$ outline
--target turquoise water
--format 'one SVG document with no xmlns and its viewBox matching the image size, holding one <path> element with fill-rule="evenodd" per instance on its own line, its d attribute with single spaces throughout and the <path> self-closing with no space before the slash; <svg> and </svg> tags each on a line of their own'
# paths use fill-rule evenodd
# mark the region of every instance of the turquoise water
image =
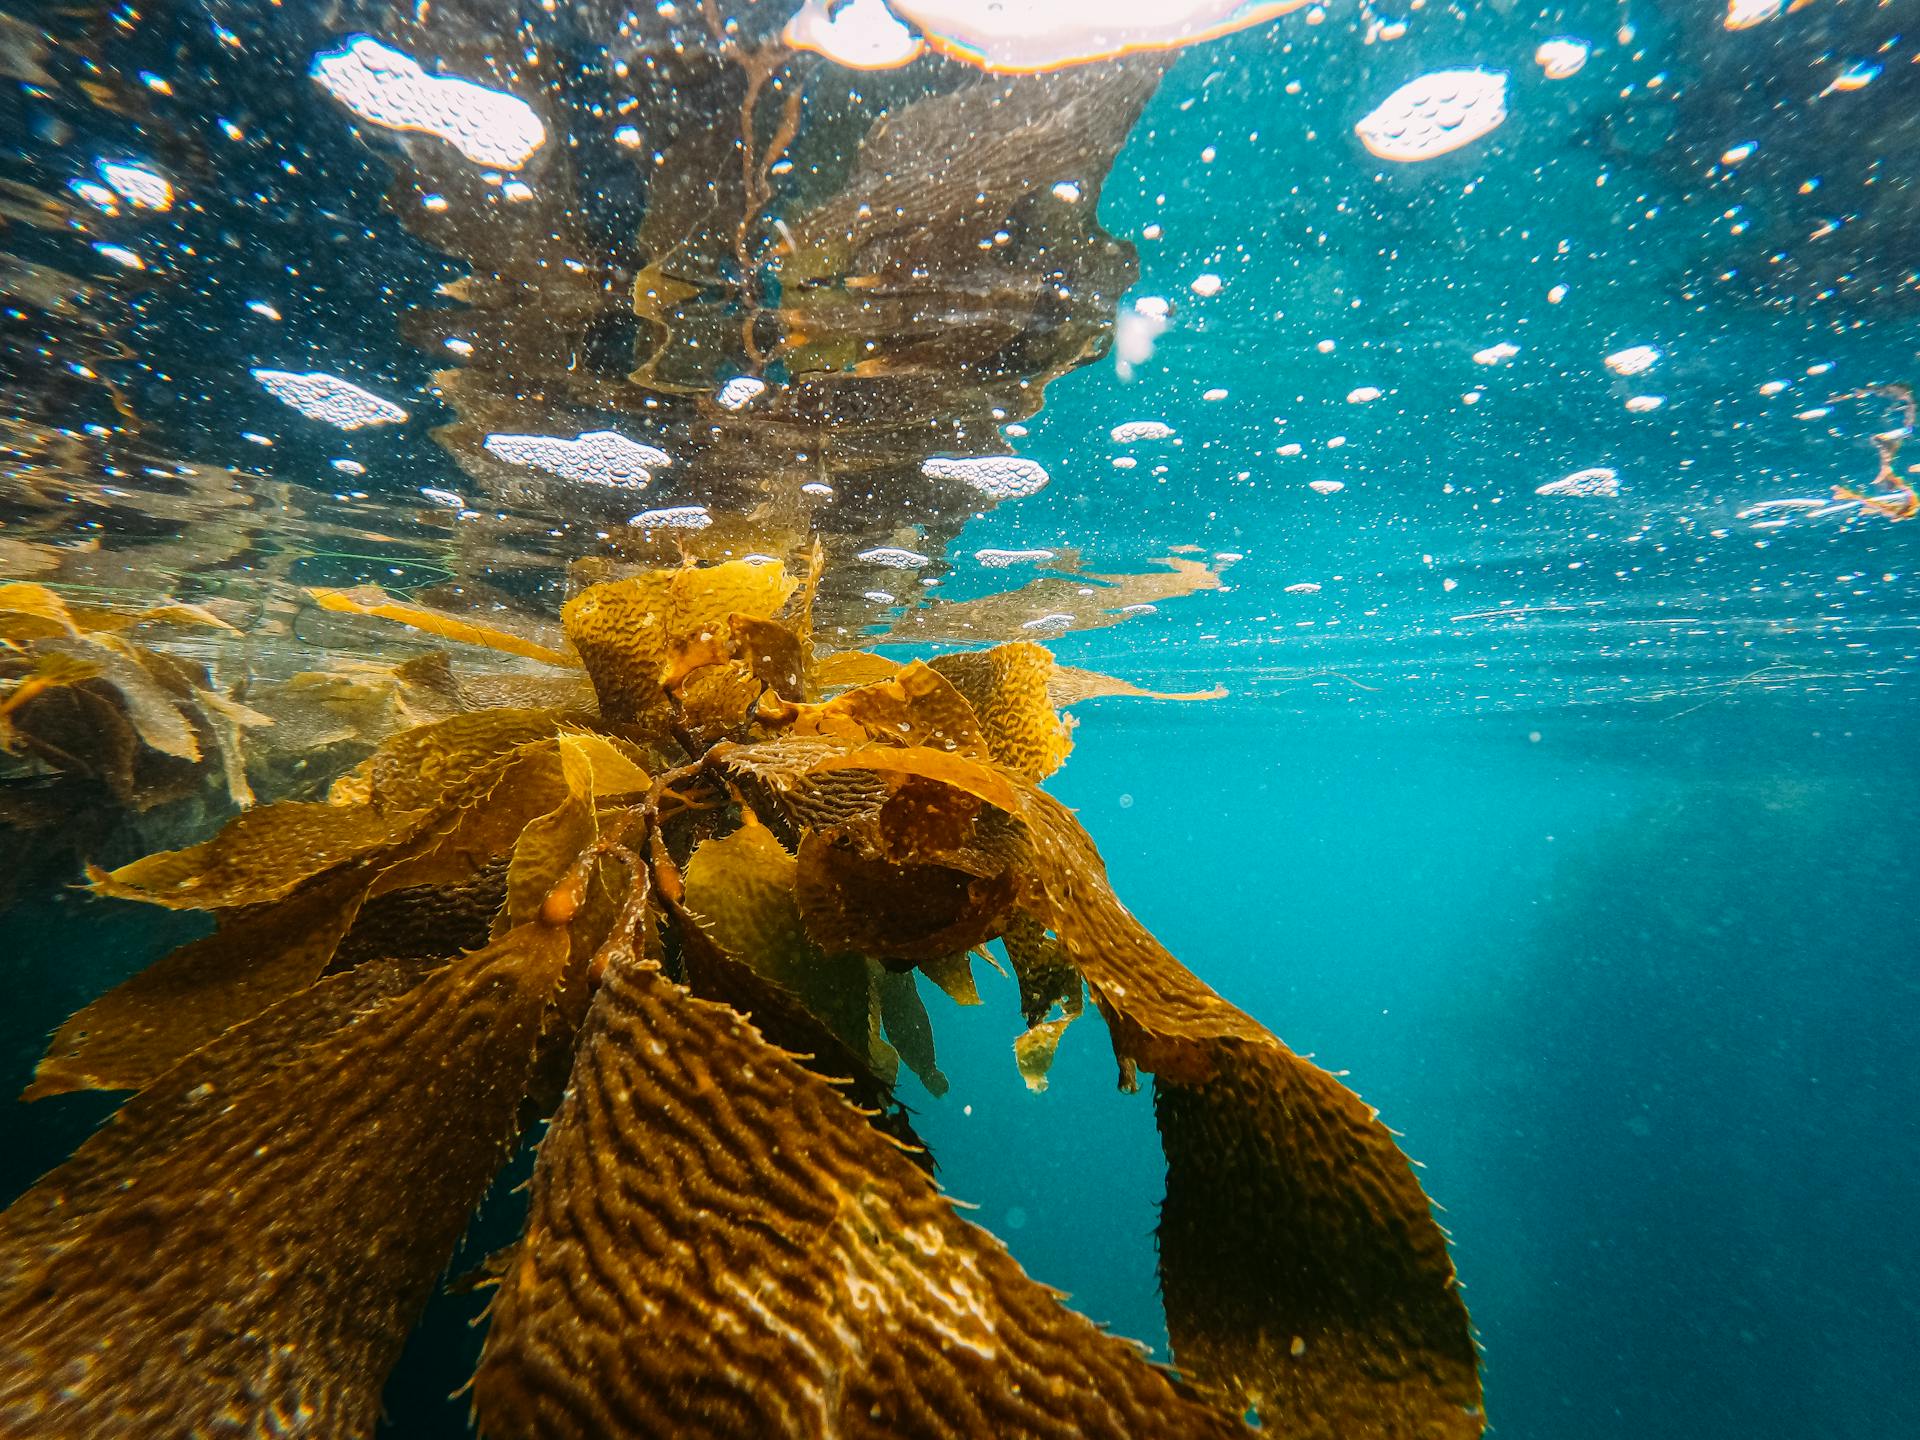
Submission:
<svg viewBox="0 0 1920 1440">
<path fill-rule="evenodd" d="M 1063 658 L 1163 690 L 1227 689 L 1217 702 L 1088 701 L 1055 791 L 1081 814 L 1127 903 L 1193 971 L 1381 1108 L 1442 1208 L 1483 1349 L 1491 1432 L 1527 1440 L 1890 1437 L 1920 1432 L 1911 1350 L 1920 1326 L 1917 913 L 1916 525 L 1833 500 L 1834 486 L 1866 486 L 1898 403 L 1851 393 L 1917 379 L 1920 13 L 1819 0 L 1751 30 L 1726 31 L 1721 4 L 1425 7 L 1401 40 L 1367 43 L 1368 12 L 1292 17 L 1184 52 L 1124 138 L 1099 198 L 1099 227 L 1138 248 L 1138 297 L 1170 299 L 1173 322 L 1128 382 L 1103 352 L 1055 381 L 1010 448 L 1048 467 L 1045 490 L 991 507 L 873 505 L 837 534 L 928 545 L 939 596 L 985 595 L 1012 582 L 970 558 L 981 549 L 1076 551 L 1088 572 L 1137 573 L 1181 546 L 1218 569 L 1221 587 L 1167 599 L 1120 626 L 1044 636 Z M 254 530 L 197 566 L 191 524 L 166 562 L 204 597 L 273 595 L 268 581 L 431 587 L 450 575 L 548 618 L 611 503 L 494 492 L 475 548 L 421 487 L 480 491 L 429 429 L 464 414 L 428 378 L 447 359 L 415 339 L 462 268 L 384 212 L 386 156 L 299 75 L 347 26 L 217 6 L 119 42 L 124 74 L 181 44 L 179 106 L 140 120 L 39 102 L 19 76 L 4 115 L 19 183 L 51 193 L 99 153 L 211 151 L 168 231 L 167 284 L 134 285 L 102 262 L 93 282 L 125 304 L 121 379 L 147 456 L 243 471 Z M 1106 1034 L 1092 1012 L 1069 1029 L 1047 1093 L 1030 1094 L 1013 1068 L 1014 986 L 982 972 L 983 1008 L 934 1007 L 946 1097 L 902 1085 L 948 1189 L 1081 1310 L 1166 1352 L 1151 1234 L 1164 1177 L 1147 1095 L 1119 1095 Z M 6 917 L 4 1084 L 23 1085 L 51 1027 L 196 928 L 79 897 L 65 876 L 21 894 Z M 1352 137 L 1354 121 L 1405 78 L 1458 65 L 1511 71 L 1508 120 L 1475 145 L 1411 166 L 1376 161 Z M 463 1435 L 478 1298 L 438 1298 L 387 1394 L 392 1436 Z M 407 425 L 345 438 L 279 409 L 246 375 L 272 364 L 342 372 L 414 410 Z M 103 392 L 75 385 L 56 347 L 11 344 L 10 413 L 66 428 L 121 425 Z M 93 1096 L 9 1110 L 5 1197 L 58 1161 L 112 1107 Z M 178 516 L 103 505 L 49 522 L 24 461 L 1 478 L 10 535 L 161 534 Z M 251 138 L 233 152 L 187 124 L 194 75 L 225 79 L 223 106 Z M 454 1270 L 512 1238 L 519 1220 L 503 1182 Z M 1544 79 L 1533 48 L 1566 33 L 1593 43 L 1579 75 Z M 613 234 L 641 208 L 610 178 L 583 201 Z M 4 237 L 9 259 L 74 265 L 60 235 Z M 265 657 L 281 673 L 330 637 L 309 626 Z M 1541 486 L 1604 466 L 1612 493 L 1556 496 Z M 1112 442 L 1112 427 L 1140 419 L 1170 425 L 1166 439 Z M 152 583 L 133 558 L 75 583 Z M 526 359 L 530 388 L 572 369 L 543 351 Z M 1622 376 L 1606 359 L 1642 345 L 1658 356 Z M 237 60 L 208 38 L 214 19 L 245 37 Z M 646 504 L 712 499 L 663 481 Z M 1882 69 L 1861 88 L 1832 82 L 1864 62 Z M 902 617 L 891 601 L 862 616 L 872 632 Z"/>
</svg>

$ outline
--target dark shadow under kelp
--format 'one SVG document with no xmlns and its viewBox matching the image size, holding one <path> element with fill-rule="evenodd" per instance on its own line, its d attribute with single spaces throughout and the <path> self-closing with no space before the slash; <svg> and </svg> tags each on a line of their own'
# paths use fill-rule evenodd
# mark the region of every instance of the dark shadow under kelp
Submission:
<svg viewBox="0 0 1920 1440">
<path fill-rule="evenodd" d="M 316 800 L 249 809 L 206 843 L 94 874 L 99 893 L 215 915 L 221 927 L 94 1002 L 57 1035 L 30 1093 L 137 1088 L 113 1120 L 0 1218 L 0 1432 L 56 1436 L 282 1424 L 315 1436 L 365 1433 L 406 1334 L 524 1121 L 562 1097 L 540 1147 L 524 1236 L 501 1257 L 474 1403 L 483 1435 L 1228 1434 L 1247 1408 L 1292 1434 L 1473 1435 L 1480 1430 L 1476 1357 L 1444 1241 L 1407 1162 L 1367 1106 L 1188 973 L 1119 905 L 1086 832 L 1038 786 L 1068 749 L 1045 650 L 1023 643 L 906 666 L 811 644 L 812 591 L 777 561 L 644 573 L 582 591 L 564 617 L 598 702 L 590 712 L 484 708 L 399 733 Z M 949 1206 L 920 1164 L 890 1094 L 896 1065 L 937 1076 L 919 978 L 966 997 L 971 957 L 996 939 L 1021 978 L 1030 1025 L 1077 1010 L 1083 982 L 1110 1025 L 1124 1081 L 1149 1070 L 1170 1171 L 1159 1246 L 1178 1380 L 1076 1315 Z"/>
</svg>

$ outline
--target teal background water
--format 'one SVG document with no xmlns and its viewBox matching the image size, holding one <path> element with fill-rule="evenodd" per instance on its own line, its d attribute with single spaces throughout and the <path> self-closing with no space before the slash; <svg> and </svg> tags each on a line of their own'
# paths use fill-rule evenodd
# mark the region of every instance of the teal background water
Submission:
<svg viewBox="0 0 1920 1440">
<path fill-rule="evenodd" d="M 1131 385 L 1102 363 L 1056 383 L 1020 449 L 1050 466 L 1052 485 L 967 527 L 949 592 L 1005 582 L 963 560 L 976 547 L 1079 549 L 1091 568 L 1137 569 L 1179 544 L 1224 557 L 1226 588 L 1058 645 L 1063 657 L 1166 689 L 1227 685 L 1210 705 L 1090 702 L 1056 792 L 1081 811 L 1129 905 L 1193 970 L 1381 1107 L 1443 1208 L 1483 1346 L 1493 1433 L 1527 1440 L 1886 1437 L 1919 1434 L 1920 1066 L 1914 858 L 1920 848 L 1914 549 L 1920 530 L 1859 513 L 1751 512 L 1870 476 L 1879 410 L 1796 418 L 1859 386 L 1916 378 L 1914 300 L 1896 273 L 1915 233 L 1856 189 L 1832 209 L 1883 229 L 1823 271 L 1801 184 L 1873 161 L 1891 176 L 1916 147 L 1912 78 L 1890 63 L 1853 112 L 1807 98 L 1848 55 L 1876 52 L 1856 6 L 1815 4 L 1773 30 L 1725 37 L 1713 5 L 1638 7 L 1638 43 L 1617 44 L 1618 5 L 1437 14 L 1396 45 L 1363 45 L 1360 22 L 1282 23 L 1190 53 L 1176 64 L 1101 196 L 1103 223 L 1141 245 L 1141 293 L 1172 297 L 1177 321 Z M 984 974 L 981 1009 L 934 1008 L 948 1097 L 911 1096 L 948 1188 L 1086 1312 L 1164 1350 L 1150 1238 L 1162 1175 L 1148 1097 L 1121 1095 L 1097 1017 L 1070 1029 L 1047 1094 L 1029 1094 L 1012 1068 L 1013 986 Z M 9 916 L 4 1084 L 22 1084 L 51 1026 L 190 931 L 191 923 L 56 895 Z M 1454 63 L 1513 70 L 1512 118 L 1481 145 L 1420 167 L 1383 167 L 1351 140 L 1354 118 L 1409 75 Z M 439 1299 L 388 1395 L 394 1437 L 463 1434 L 474 1297 Z M 404 376 L 421 367 L 370 314 L 365 251 L 321 252 L 339 293 L 300 343 Z M 8 1111 L 7 1194 L 61 1158 L 109 1107 L 72 1097 Z M 209 396 L 244 393 L 246 366 L 288 358 L 236 325 L 205 353 Z M 1597 42 L 1586 71 L 1554 85 L 1531 67 L 1533 44 L 1568 29 Z M 1619 471 L 1617 498 L 1540 497 L 1540 484 L 1598 464 Z M 408 494 L 436 456 L 418 433 L 360 446 L 374 464 L 400 456 Z M 514 1233 L 513 1199 L 496 1194 L 463 1263 Z M 1178 441 L 1114 447 L 1109 427 L 1139 417 L 1173 424 Z M 1628 383 L 1602 361 L 1629 343 L 1661 347 L 1655 370 Z M 316 165 L 374 215 L 384 175 Z M 307 217 L 294 206 L 254 258 L 271 274 Z M 1713 178 L 1712 157 L 1746 139 L 1761 143 L 1761 165 Z M 1521 347 L 1507 365 L 1477 365 L 1473 352 L 1504 339 Z M 199 333 L 186 303 L 153 323 Z M 1188 289 L 1201 272 L 1223 277 L 1211 299 Z M 239 282 L 207 314 L 238 310 Z"/>
</svg>

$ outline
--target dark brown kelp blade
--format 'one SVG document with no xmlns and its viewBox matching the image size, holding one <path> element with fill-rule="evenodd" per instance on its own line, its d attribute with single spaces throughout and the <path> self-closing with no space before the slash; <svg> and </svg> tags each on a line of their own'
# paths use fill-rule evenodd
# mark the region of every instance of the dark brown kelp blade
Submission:
<svg viewBox="0 0 1920 1440">
<path fill-rule="evenodd" d="M 0 1435 L 52 1440 L 247 1433 L 359 1440 L 373 1431 L 381 1386 L 436 1278 L 512 1140 L 535 1046 L 567 948 L 565 930 L 530 925 L 431 974 L 375 961 L 324 981 L 224 1035 L 137 1095 L 83 1147 L 0 1216 Z"/>
<path fill-rule="evenodd" d="M 567 1099 L 541 1147 L 526 1237 L 503 1275 L 474 1392 L 481 1434 L 495 1440 L 735 1440 L 742 1436 L 947 1437 L 1201 1437 L 1245 1434 L 1239 1422 L 1189 1397 L 1126 1342 L 1104 1334 L 1023 1273 L 995 1239 L 960 1219 L 922 1171 L 833 1088 L 765 1041 L 736 1011 L 692 997 L 650 965 L 614 966 L 589 1013 Z"/>
<path fill-rule="evenodd" d="M 1155 941 L 1112 895 L 1094 844 L 1063 804 L 1036 789 L 1028 797 L 1026 817 L 1059 937 L 1107 1017 L 1121 1058 L 1155 1074 L 1156 1113 L 1168 1162 L 1168 1188 L 1159 1231 L 1162 1286 L 1176 1361 L 1206 1392 L 1292 1437 L 1378 1436 L 1390 1440 L 1469 1440 L 1484 1429 L 1475 1345 L 1445 1240 L 1405 1156 L 1370 1108 L 1329 1074 L 1288 1051 L 1271 1033 L 1210 990 Z"/>
</svg>

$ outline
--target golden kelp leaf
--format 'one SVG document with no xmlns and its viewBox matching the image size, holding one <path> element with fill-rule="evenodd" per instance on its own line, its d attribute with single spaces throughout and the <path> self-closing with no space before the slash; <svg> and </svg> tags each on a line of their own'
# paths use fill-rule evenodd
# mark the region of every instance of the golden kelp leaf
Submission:
<svg viewBox="0 0 1920 1440">
<path fill-rule="evenodd" d="M 1114 696 L 1184 702 L 1208 701 L 1224 698 L 1229 692 L 1220 684 L 1204 691 L 1180 692 L 1161 692 L 1144 689 L 1120 678 L 1089 670 L 1063 666 L 1056 663 L 1047 681 L 1048 695 L 1053 705 L 1059 707 L 1090 699 Z"/>
<path fill-rule="evenodd" d="M 766 1042 L 733 1010 L 689 996 L 650 966 L 612 968 L 590 1011 L 566 1100 L 541 1146 L 526 1233 L 501 1282 L 474 1391 L 479 1430 L 489 1440 L 717 1440 L 753 1435 L 887 1440 L 904 1435 L 1078 1440 L 1245 1435 L 1240 1423 L 1191 1399 L 1127 1342 L 1104 1334 L 1023 1273 L 996 1239 L 961 1220 L 923 1172 L 831 1087 Z"/>
<path fill-rule="evenodd" d="M 1043 1093 L 1049 1086 L 1048 1074 L 1061 1038 L 1075 1016 L 1065 1015 L 1054 1020 L 1044 1021 L 1030 1027 L 1014 1043 L 1016 1066 L 1030 1091 Z"/>
<path fill-rule="evenodd" d="M 568 793 L 556 738 L 525 744 L 494 758 L 459 782 L 432 809 L 412 812 L 401 820 L 401 834 L 373 860 L 382 868 L 373 895 L 410 887 L 463 884 L 510 853 L 527 825 L 558 807 Z"/>
<path fill-rule="evenodd" d="M 169 601 L 158 605 L 137 609 L 117 609 L 104 606 L 73 604 L 68 607 L 69 614 L 80 628 L 89 632 L 118 632 L 144 624 L 179 625 L 216 629 L 237 633 L 235 627 L 202 606 L 186 602 Z"/>
<path fill-rule="evenodd" d="M 66 604 L 57 593 L 38 583 L 16 581 L 0 585 L 0 643 L 16 644 L 58 635 L 77 636 L 80 630 Z"/>
<path fill-rule="evenodd" d="M 723 838 L 702 841 L 685 869 L 685 907 L 721 949 L 796 995 L 855 1056 L 872 1066 L 874 1005 L 868 961 L 856 954 L 824 952 L 810 940 L 795 895 L 796 861 L 765 826 L 754 821 Z"/>
<path fill-rule="evenodd" d="M 1079 1013 L 1083 1004 L 1083 982 L 1056 938 L 1048 934 L 1045 926 L 1024 913 L 1010 917 L 1001 937 L 1017 981 L 1023 1018 L 1030 1027 L 1043 1021 L 1057 1003 L 1071 1016 Z"/>
<path fill-rule="evenodd" d="M 139 1089 L 204 1044 L 318 980 L 359 911 L 367 881 L 348 876 L 297 892 L 280 905 L 243 912 L 209 936 L 182 946 L 87 1005 L 59 1028 L 22 1099 L 30 1100 L 82 1089 Z"/>
<path fill-rule="evenodd" d="M 58 682 L 35 687 L 15 707 L 0 712 L 0 736 L 10 751 L 30 754 L 63 772 L 90 777 L 104 784 L 121 804 L 145 806 L 151 799 L 136 779 L 136 765 L 143 749 L 121 705 L 88 687 L 84 677 L 69 685 L 63 675 Z"/>
<path fill-rule="evenodd" d="M 496 932 L 541 919 L 563 924 L 571 920 L 584 899 L 585 874 L 576 873 L 576 864 L 599 836 L 592 798 L 570 784 L 564 799 L 553 810 L 528 822 L 514 841 L 509 869 L 506 903 L 495 922 Z"/>
<path fill-rule="evenodd" d="M 393 960 L 428 962 L 449 955 L 483 948 L 493 940 L 492 921 L 504 904 L 508 861 L 502 858 L 459 882 L 393 889 L 364 902 L 352 927 L 342 939 L 329 968 L 338 972 L 371 962 Z"/>
<path fill-rule="evenodd" d="M 971 968 L 972 952 L 961 952 L 950 956 L 920 961 L 919 969 L 955 1003 L 962 1006 L 974 1006 L 983 1003 L 975 983 Z"/>
<path fill-rule="evenodd" d="M 814 942 L 827 951 L 854 950 L 884 959 L 937 960 L 997 937 L 1014 903 L 1015 881 L 1005 873 L 981 876 L 939 865 L 905 864 L 862 856 L 853 847 L 811 830 L 801 841 L 795 885 L 801 915 Z"/>
<path fill-rule="evenodd" d="M 815 780 L 841 772 L 867 770 L 890 777 L 916 776 L 946 784 L 1011 813 L 1019 813 L 1023 799 L 1007 778 L 995 769 L 960 756 L 923 747 L 903 748 L 871 744 L 856 749 L 837 750 L 822 755 L 807 768 L 806 779 Z M 726 756 L 727 763 L 733 763 L 734 757 L 731 751 Z"/>
<path fill-rule="evenodd" d="M 427 808 L 441 801 L 448 792 L 488 763 L 512 750 L 556 735 L 565 716 L 554 711 L 498 709 L 463 714 L 406 731 L 385 741 L 363 767 L 368 777 L 368 801 L 381 814 L 394 815 Z"/>
<path fill-rule="evenodd" d="M 1056 712 L 1048 690 L 1055 664 L 1051 652 L 1031 642 L 1014 642 L 983 651 L 956 653 L 937 657 L 929 663 L 963 695 L 978 718 L 993 762 L 1036 783 L 1057 771 L 1072 746 L 1068 729 Z"/>
<path fill-rule="evenodd" d="M 462 617 L 390 599 L 379 587 L 367 586 L 351 590 L 310 588 L 307 593 L 323 611 L 386 619 L 449 640 L 536 660 L 559 667 L 576 667 L 580 662 L 574 655 L 504 629 L 471 621 Z"/>
<path fill-rule="evenodd" d="M 1477 1356 L 1445 1240 L 1406 1158 L 1364 1102 L 1206 987 L 1160 946 L 1114 897 L 1093 844 L 1063 804 L 1035 789 L 1024 814 L 1061 945 L 1085 978 L 1109 1023 L 1118 1055 L 1154 1073 L 1156 1113 L 1170 1169 L 1160 1228 L 1161 1282 L 1177 1364 L 1225 1406 L 1257 1409 L 1267 1427 L 1320 1440 L 1362 1433 L 1392 1440 L 1468 1440 L 1484 1429 Z"/>
<path fill-rule="evenodd" d="M 508 877 L 507 901 L 495 926 L 500 930 L 541 917 L 552 923 L 569 923 L 586 901 L 590 877 L 580 866 L 584 854 L 598 839 L 598 808 L 605 797 L 646 791 L 651 783 L 645 772 L 611 742 L 598 735 L 568 733 L 559 737 L 558 750 L 566 796 L 554 810 L 529 822 L 514 842 Z"/>
<path fill-rule="evenodd" d="M 730 620 L 734 656 L 746 664 L 753 677 L 771 689 L 781 698 L 795 703 L 807 698 L 806 644 L 796 630 L 779 621 L 737 614 Z"/>
<path fill-rule="evenodd" d="M 1105 628 L 1146 613 L 1165 600 L 1222 588 L 1219 572 L 1202 563 L 1174 553 L 1151 562 L 1163 569 L 1137 574 L 1097 574 L 1081 571 L 1065 557 L 1051 568 L 1061 573 L 1043 574 L 1013 591 L 964 600 L 935 602 L 907 612 L 877 643 L 949 642 L 968 645 L 1018 637 L 1023 630 L 1030 634 L 1038 627 L 1049 634 Z"/>
<path fill-rule="evenodd" d="M 143 744 L 163 754 L 191 762 L 200 760 L 201 748 L 184 707 L 192 704 L 193 687 L 181 676 L 172 672 L 165 658 L 109 634 L 80 642 L 69 653 L 77 660 L 99 666 L 97 684 L 111 687 L 120 697 L 124 711 Z M 62 647 L 75 642 L 53 642 Z"/>
<path fill-rule="evenodd" d="M 902 668 L 894 677 L 850 690 L 822 704 L 801 706 L 791 725 L 793 734 L 840 738 L 856 744 L 873 741 L 958 754 L 977 761 L 989 759 L 989 747 L 973 710 L 946 677 L 924 664 L 916 662 Z"/>
<path fill-rule="evenodd" d="M 209 840 L 187 849 L 157 853 L 107 872 L 89 871 L 95 893 L 176 908 L 216 909 L 279 900 L 308 879 L 367 855 L 394 835 L 394 822 L 369 808 L 300 802 L 284 802 L 243 812 Z"/>
<path fill-rule="evenodd" d="M 34 655 L 29 667 L 11 680 L 8 688 L 0 698 L 0 749 L 12 753 L 22 743 L 15 738 L 13 715 L 37 697 L 50 690 L 76 686 L 99 676 L 102 667 L 97 660 L 68 652 L 55 650 Z"/>
<path fill-rule="evenodd" d="M 272 719 L 213 690 L 207 690 L 201 697 L 202 713 L 214 735 L 229 798 L 237 808 L 247 808 L 256 803 L 256 797 L 247 777 L 242 729 L 270 727 L 273 723 Z"/>
<path fill-rule="evenodd" d="M 886 1036 L 899 1055 L 932 1095 L 938 1097 L 947 1093 L 949 1083 L 937 1065 L 932 1024 L 918 989 L 914 970 L 900 972 L 882 968 L 878 978 L 878 995 Z"/>
<path fill-rule="evenodd" d="M 848 650 L 833 652 L 817 657 L 813 667 L 813 684 L 816 692 L 823 693 L 838 689 L 880 682 L 890 679 L 902 668 L 901 663 L 865 651 Z"/>
<path fill-rule="evenodd" d="M 632 722 L 662 702 L 667 678 L 686 674 L 691 667 L 684 652 L 695 649 L 707 657 L 709 645 L 736 612 L 755 619 L 772 619 L 795 589 L 795 582 L 778 563 L 737 560 L 714 566 L 650 571 L 629 578 L 590 585 L 563 606 L 562 621 L 594 684 L 604 717 L 617 723 Z"/>
<path fill-rule="evenodd" d="M 371 1435 L 378 1418 L 381 1386 L 480 1196 L 510 1149 L 536 1043 L 567 946 L 564 930 L 532 925 L 394 994 L 396 967 L 368 966 L 328 979 L 225 1034 L 137 1095 L 71 1158 L 0 1215 L 0 1427 L 12 1434 L 75 1437 L 298 1433 L 321 1438 Z"/>
</svg>

